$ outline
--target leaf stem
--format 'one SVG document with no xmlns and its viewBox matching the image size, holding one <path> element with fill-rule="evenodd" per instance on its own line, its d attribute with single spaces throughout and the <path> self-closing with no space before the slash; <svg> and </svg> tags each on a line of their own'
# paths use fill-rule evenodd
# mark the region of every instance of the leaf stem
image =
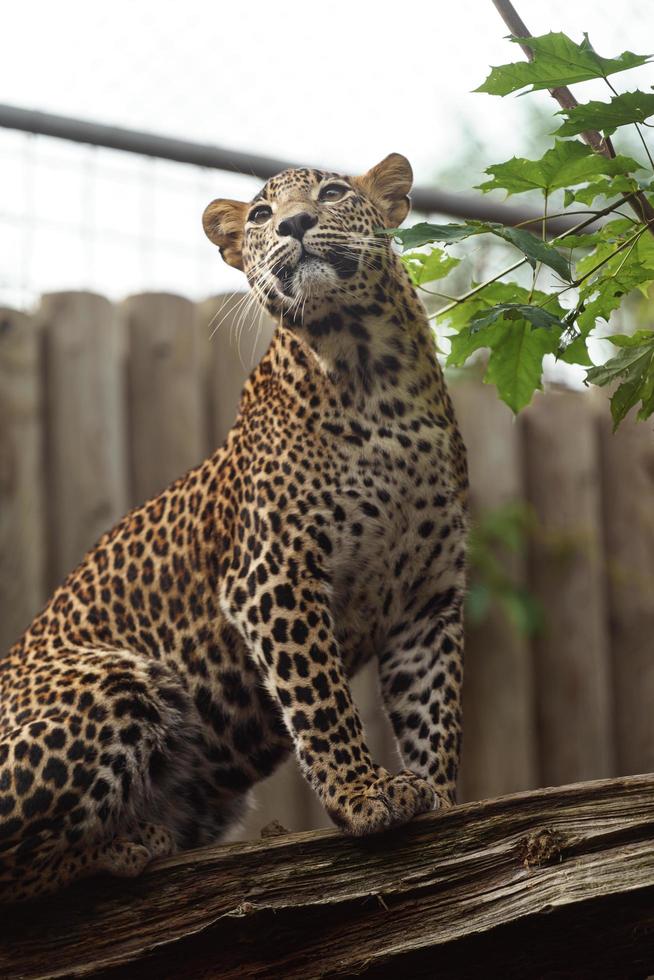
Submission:
<svg viewBox="0 0 654 980">
<path fill-rule="evenodd" d="M 557 212 L 547 215 L 547 219 L 553 219 L 559 217 L 569 217 L 584 214 L 595 214 L 599 213 L 590 209 L 583 209 L 585 210 L 565 211 Z M 512 226 L 512 227 L 519 228 L 531 224 L 542 223 L 544 215 L 538 215 L 522 221 Z"/>
<path fill-rule="evenodd" d="M 453 302 L 457 301 L 456 297 L 438 292 L 430 290 L 421 285 L 418 285 L 418 289 L 430 296 L 434 296 L 438 298 L 442 298 L 448 301 Z"/>
</svg>

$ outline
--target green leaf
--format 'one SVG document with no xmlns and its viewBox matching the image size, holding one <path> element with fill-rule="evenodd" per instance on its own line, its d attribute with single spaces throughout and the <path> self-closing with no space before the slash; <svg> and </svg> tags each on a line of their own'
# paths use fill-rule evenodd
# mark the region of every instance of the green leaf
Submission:
<svg viewBox="0 0 654 980">
<path fill-rule="evenodd" d="M 614 392 L 610 400 L 611 412 L 615 430 L 628 413 L 637 403 L 640 399 L 641 379 L 636 377 L 636 379 L 622 383 Z"/>
<path fill-rule="evenodd" d="M 601 386 L 620 381 L 611 399 L 611 410 L 615 429 L 633 406 L 640 400 L 641 406 L 637 417 L 644 420 L 654 412 L 654 331 L 646 330 L 633 336 L 617 335 L 616 339 L 620 348 L 617 355 L 602 365 L 592 368 L 587 372 L 586 381 Z"/>
<path fill-rule="evenodd" d="M 530 47 L 534 56 L 531 62 L 525 61 L 494 67 L 485 81 L 476 91 L 503 96 L 529 87 L 530 91 L 566 86 L 590 79 L 603 77 L 648 63 L 651 56 L 637 55 L 627 51 L 612 59 L 602 58 L 594 52 L 586 34 L 581 44 L 577 44 L 564 34 L 552 32 L 541 36 L 522 39 L 511 35 L 510 40 L 515 43 L 522 43 Z"/>
<path fill-rule="evenodd" d="M 553 327 L 564 329 L 565 325 L 558 317 L 540 306 L 515 303 L 501 303 L 487 311 L 481 311 L 473 315 L 470 320 L 470 332 L 474 334 L 500 319 L 515 320 L 528 320 L 534 327 L 548 329 Z"/>
<path fill-rule="evenodd" d="M 619 273 L 606 276 L 593 282 L 587 292 L 580 291 L 581 298 L 590 297 L 584 304 L 584 308 L 577 318 L 577 322 L 582 332 L 586 335 L 593 329 L 598 319 L 602 319 L 608 322 L 612 312 L 620 307 L 625 296 L 636 288 L 650 284 L 654 278 L 654 272 L 635 263 L 626 265 Z"/>
<path fill-rule="evenodd" d="M 398 228 L 384 229 L 384 233 L 400 241 L 405 249 L 418 247 L 435 242 L 439 242 L 448 244 L 461 241 L 473 235 L 480 234 L 474 223 L 461 223 L 435 224 L 427 222 L 421 222 L 409 228 Z"/>
<path fill-rule="evenodd" d="M 412 282 L 418 286 L 444 278 L 460 263 L 461 259 L 447 255 L 442 249 L 432 248 L 431 252 L 427 253 L 413 252 L 403 254 L 402 259 L 409 272 Z"/>
<path fill-rule="evenodd" d="M 583 335 L 587 336 L 600 318 L 609 321 L 611 313 L 620 307 L 625 296 L 637 289 L 646 296 L 654 278 L 654 248 L 646 239 L 652 236 L 644 235 L 630 246 L 616 253 L 616 245 L 624 241 L 624 236 L 619 236 L 616 243 L 612 233 L 623 230 L 618 222 L 612 222 L 616 229 L 605 226 L 601 233 L 607 235 L 607 240 L 601 241 L 593 252 L 578 261 L 577 270 L 578 276 L 589 276 L 579 286 L 579 300 L 583 307 L 577 318 L 577 325 Z M 629 233 L 633 235 L 633 225 Z M 600 262 L 604 263 L 598 268 Z"/>
<path fill-rule="evenodd" d="M 571 234 L 564 237 L 557 241 L 557 246 L 561 248 L 591 248 L 604 241 L 600 233 L 589 233 L 587 234 Z"/>
<path fill-rule="evenodd" d="M 494 383 L 502 400 L 516 413 L 529 404 L 536 389 L 541 389 L 542 361 L 546 354 L 555 352 L 559 343 L 559 334 L 553 331 L 534 328 L 525 321 L 499 321 L 484 381 Z"/>
<path fill-rule="evenodd" d="M 523 229 L 492 224 L 492 233 L 504 239 L 522 251 L 530 265 L 535 268 L 537 260 L 555 270 L 566 282 L 571 282 L 572 278 L 569 260 L 554 247 L 532 233 Z"/>
<path fill-rule="evenodd" d="M 608 178 L 602 178 L 574 191 L 566 191 L 566 197 L 565 206 L 568 207 L 573 201 L 589 205 L 599 196 L 610 198 L 618 196 L 624 193 L 630 193 L 638 190 L 639 184 L 635 178 L 623 174 Z"/>
<path fill-rule="evenodd" d="M 651 364 L 649 380 L 641 388 L 640 394 L 641 396 L 641 407 L 637 416 L 639 420 L 644 420 L 654 414 L 654 371 Z"/>
<path fill-rule="evenodd" d="M 472 316 L 471 323 L 451 338 L 452 349 L 447 362 L 449 366 L 461 366 L 473 352 L 482 348 L 490 348 L 491 352 L 484 380 L 497 386 L 499 395 L 516 413 L 531 401 L 534 390 L 541 387 L 542 361 L 544 355 L 557 350 L 564 325 L 556 316 L 542 316 L 546 312 L 539 308 L 517 304 L 499 304 L 501 305 Z M 534 326 L 520 311 L 539 320 L 540 326 Z M 512 286 L 513 295 L 519 287 Z"/>
<path fill-rule="evenodd" d="M 586 375 L 586 380 L 602 387 L 619 378 L 624 378 L 628 381 L 632 381 L 641 376 L 643 369 L 648 367 L 654 353 L 654 344 L 650 342 L 633 347 L 622 348 L 617 355 L 597 367 L 590 368 Z"/>
<path fill-rule="evenodd" d="M 637 90 L 616 95 L 610 102 L 593 101 L 568 109 L 561 110 L 558 114 L 567 117 L 555 134 L 562 137 L 574 136 L 587 130 L 596 130 L 608 135 L 613 134 L 618 127 L 635 123 L 641 123 L 654 114 L 654 94 Z"/>
<path fill-rule="evenodd" d="M 594 244 L 595 248 L 592 252 L 578 259 L 576 266 L 578 280 L 590 276 L 596 268 L 595 279 L 624 269 L 626 264 L 638 262 L 642 265 L 654 269 L 654 236 L 642 235 L 633 248 L 616 250 L 637 232 L 641 226 L 635 221 L 627 219 L 620 219 L 609 222 L 594 234 L 592 239 L 574 235 L 574 246 Z M 593 282 L 585 282 L 581 288 L 582 293 L 588 293 Z M 571 236 L 567 236 L 562 243 L 567 244 Z M 643 239 L 651 239 L 651 246 Z"/>
<path fill-rule="evenodd" d="M 577 335 L 571 342 L 564 346 L 560 347 L 556 354 L 558 360 L 573 365 L 578 365 L 586 367 L 591 367 L 593 363 L 589 355 L 587 347 L 587 336 L 588 332 Z"/>
<path fill-rule="evenodd" d="M 437 241 L 451 243 L 482 234 L 493 234 L 520 249 L 533 269 L 538 261 L 552 268 L 568 283 L 572 280 L 569 260 L 555 248 L 531 232 L 518 228 L 513 228 L 496 222 L 469 221 L 459 224 L 451 223 L 444 225 L 423 222 L 406 229 L 390 229 L 385 232 L 401 241 L 404 248 L 417 247 Z M 403 258 L 411 260 L 414 255 Z M 421 282 L 429 281 L 426 277 Z"/>
<path fill-rule="evenodd" d="M 485 347 L 489 347 L 495 338 L 494 332 L 490 331 L 484 333 L 483 335 L 472 333 L 468 327 L 465 327 L 450 338 L 451 342 L 451 350 L 447 360 L 448 367 L 462 367 L 471 355 L 477 351 Z"/>
<path fill-rule="evenodd" d="M 480 311 L 488 311 L 494 306 L 506 303 L 522 302 L 526 304 L 535 303 L 542 305 L 547 302 L 547 309 L 562 321 L 567 312 L 560 305 L 554 295 L 537 290 L 531 293 L 529 289 L 514 282 L 502 282 L 498 281 L 487 285 L 478 293 L 444 313 L 437 314 L 438 322 L 458 332 L 469 326 L 472 317 Z"/>
<path fill-rule="evenodd" d="M 492 179 L 481 184 L 478 188 L 484 192 L 497 189 L 503 189 L 512 194 L 535 190 L 548 194 L 557 189 L 567 188 L 587 181 L 596 176 L 629 173 L 643 168 L 632 158 L 619 155 L 611 159 L 595 153 L 587 146 L 579 141 L 557 140 L 554 146 L 538 160 L 531 160 L 515 157 L 503 163 L 491 166 L 485 172 L 492 175 Z"/>
<path fill-rule="evenodd" d="M 654 237 L 650 234 L 646 234 L 641 236 L 638 240 L 636 247 L 634 251 L 635 259 L 637 261 L 652 272 L 652 278 L 654 278 Z"/>
<path fill-rule="evenodd" d="M 612 344 L 622 348 L 635 347 L 639 347 L 650 342 L 654 341 L 654 331 L 649 329 L 644 329 L 633 332 L 635 333 L 628 335 L 617 334 L 613 335 L 609 338 Z"/>
</svg>

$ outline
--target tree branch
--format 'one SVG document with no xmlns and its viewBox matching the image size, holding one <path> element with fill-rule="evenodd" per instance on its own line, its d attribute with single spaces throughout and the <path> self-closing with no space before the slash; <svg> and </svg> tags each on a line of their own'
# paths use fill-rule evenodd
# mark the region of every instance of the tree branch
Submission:
<svg viewBox="0 0 654 980">
<path fill-rule="evenodd" d="M 150 980 L 163 977 L 284 978 L 288 980 L 351 976 L 432 978 L 438 975 L 464 980 L 484 974 L 510 980 L 540 980 L 547 975 L 578 980 L 647 975 L 654 959 L 654 776 L 639 776 L 544 790 L 467 805 L 420 818 L 395 832 L 357 840 L 332 832 L 289 834 L 254 842 L 193 850 L 154 864 L 143 877 L 131 881 L 103 878 L 81 883 L 54 898 L 0 911 L 0 976 L 5 980 L 82 976 Z"/>
<path fill-rule="evenodd" d="M 509 0 L 491 0 L 513 36 L 520 38 L 528 38 L 533 36 Z M 650 232 L 654 235 L 654 210 L 643 192 L 638 191 L 635 195 L 628 195 L 630 206 L 640 221 L 647 225 Z M 610 139 L 593 130 L 581 132 L 582 139 L 596 152 L 608 158 L 614 158 L 616 154 Z M 571 109 L 579 105 L 578 101 L 568 87 L 564 86 L 548 90 L 563 109 Z M 528 60 L 532 61 L 534 56 L 531 48 L 526 44 L 519 44 Z"/>
</svg>

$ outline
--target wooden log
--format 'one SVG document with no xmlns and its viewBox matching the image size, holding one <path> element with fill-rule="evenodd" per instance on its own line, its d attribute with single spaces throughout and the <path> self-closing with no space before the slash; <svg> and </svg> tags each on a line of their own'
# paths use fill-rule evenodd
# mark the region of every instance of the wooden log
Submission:
<svg viewBox="0 0 654 980">
<path fill-rule="evenodd" d="M 128 362 L 131 502 L 137 504 L 161 491 L 169 483 L 206 457 L 208 450 L 205 368 L 195 320 L 195 306 L 191 301 L 180 296 L 164 293 L 146 293 L 129 297 L 124 303 L 129 339 L 129 358 Z"/>
<path fill-rule="evenodd" d="M 654 962 L 654 775 L 563 787 L 465 805 L 443 813 L 424 816 L 395 831 L 368 839 L 349 839 L 333 831 L 281 836 L 254 843 L 206 848 L 158 862 L 137 880 L 96 879 L 81 883 L 55 898 L 28 906 L 4 907 L 0 928 L 0 975 L 7 980 L 63 977 L 142 978 L 182 977 L 259 978 L 375 977 L 448 978 L 498 977 L 515 980 L 646 977 Z"/>
<path fill-rule="evenodd" d="M 508 619 L 500 608 L 495 607 L 478 627 L 467 625 L 466 632 L 464 690 L 464 731 L 462 769 L 459 792 L 462 800 L 480 799 L 532 788 L 537 784 L 532 655 L 529 642 Z M 452 395 L 468 454 L 472 521 L 479 521 L 507 505 L 524 501 L 520 434 L 511 411 L 498 398 L 495 389 L 475 381 L 461 381 L 452 387 Z M 507 569 L 518 583 L 526 580 L 526 562 L 517 555 L 507 558 Z"/>
<path fill-rule="evenodd" d="M 106 298 L 87 292 L 63 292 L 44 295 L 38 317 L 43 330 L 46 391 L 45 405 L 47 474 L 46 480 L 47 524 L 49 535 L 48 592 L 79 562 L 86 550 L 127 510 L 125 442 L 124 437 L 124 325 L 119 311 Z"/>
<path fill-rule="evenodd" d="M 580 393 L 555 391 L 537 398 L 522 418 L 528 496 L 538 520 L 530 562 L 530 586 L 543 605 L 546 627 L 535 643 L 536 655 L 535 668 L 539 731 L 541 785 L 610 775 L 614 770 L 608 639 L 604 589 L 600 479 L 597 415 L 593 400 Z"/>
<path fill-rule="evenodd" d="M 614 435 L 607 403 L 603 400 L 601 416 L 601 438 L 604 526 L 607 568 L 607 592 L 610 615 L 610 635 L 615 713 L 616 747 L 618 772 L 627 774 L 654 770 L 654 657 L 652 651 L 654 628 L 654 439 L 651 423 L 638 422 L 633 416 L 624 421 Z"/>
<path fill-rule="evenodd" d="M 43 518 L 43 498 L 41 371 L 38 329 L 27 315 L 8 309 L 0 309 L 0 658 L 29 624 L 45 599 L 45 540 Z"/>
<path fill-rule="evenodd" d="M 210 432 L 213 445 L 217 447 L 224 441 L 236 417 L 240 397 L 245 380 L 268 348 L 275 325 L 264 312 L 253 306 L 246 293 L 231 293 L 210 298 L 198 306 L 198 316 L 200 328 L 208 342 L 209 350 L 209 377 L 211 428 Z"/>
</svg>

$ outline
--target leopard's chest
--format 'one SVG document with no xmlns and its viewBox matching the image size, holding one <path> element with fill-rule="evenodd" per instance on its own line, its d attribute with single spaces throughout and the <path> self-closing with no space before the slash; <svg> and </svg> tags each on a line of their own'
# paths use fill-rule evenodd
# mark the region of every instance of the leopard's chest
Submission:
<svg viewBox="0 0 654 980">
<path fill-rule="evenodd" d="M 351 453 L 347 466 L 342 467 L 337 493 L 340 521 L 334 522 L 331 531 L 333 539 L 332 575 L 335 623 L 345 659 L 352 671 L 380 650 L 393 626 L 401 617 L 416 589 L 428 589 L 451 559 L 442 533 L 449 537 L 453 504 L 451 479 L 447 463 L 447 436 L 440 430 L 426 434 L 387 429 L 387 434 L 370 440 Z"/>
</svg>

